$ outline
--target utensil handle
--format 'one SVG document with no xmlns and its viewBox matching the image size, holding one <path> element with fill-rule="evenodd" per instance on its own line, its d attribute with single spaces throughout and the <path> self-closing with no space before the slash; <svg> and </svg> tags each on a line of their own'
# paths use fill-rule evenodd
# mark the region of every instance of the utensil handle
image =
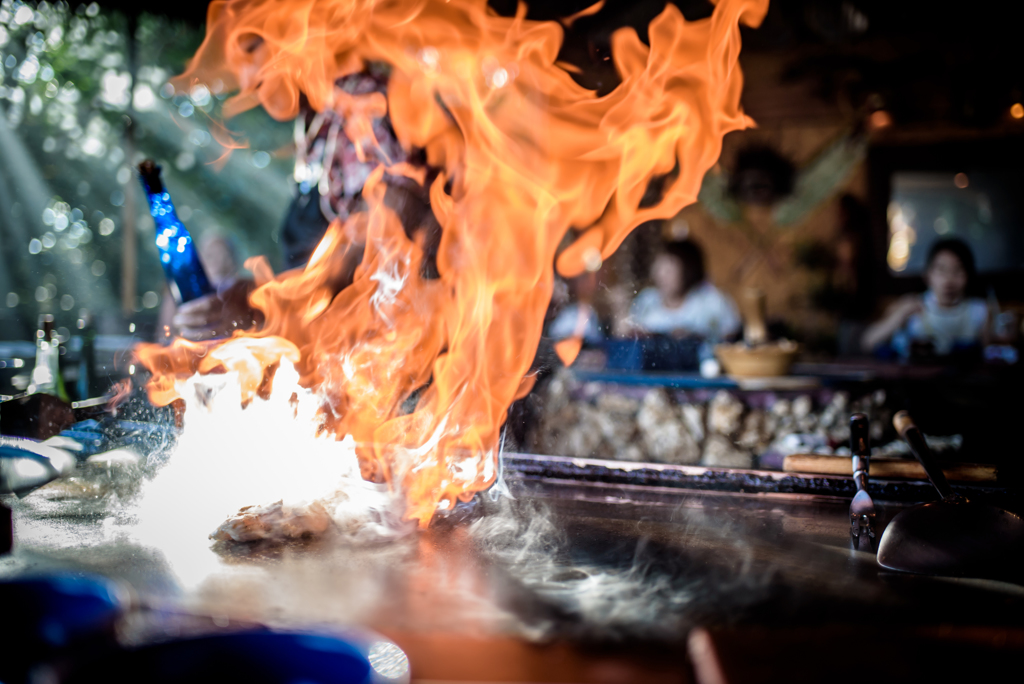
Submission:
<svg viewBox="0 0 1024 684">
<path fill-rule="evenodd" d="M 864 413 L 852 414 L 850 421 L 850 443 L 852 458 L 853 479 L 858 490 L 866 490 L 870 466 L 870 451 L 869 419 Z"/>
<path fill-rule="evenodd" d="M 871 452 L 870 448 L 869 423 L 868 417 L 862 413 L 856 413 L 851 416 L 850 421 L 850 445 L 852 454 L 862 456 L 869 456 Z"/>
<path fill-rule="evenodd" d="M 915 424 L 907 411 L 900 411 L 893 417 L 893 424 L 900 436 L 906 441 L 914 455 L 924 468 L 929 479 L 938 492 L 941 498 L 945 499 L 951 497 L 954 493 L 937 461 L 927 444 L 922 432 Z"/>
</svg>

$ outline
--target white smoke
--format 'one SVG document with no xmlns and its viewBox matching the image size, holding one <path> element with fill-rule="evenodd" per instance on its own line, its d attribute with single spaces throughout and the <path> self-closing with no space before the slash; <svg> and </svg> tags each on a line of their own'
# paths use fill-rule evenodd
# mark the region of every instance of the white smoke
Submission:
<svg viewBox="0 0 1024 684">
<path fill-rule="evenodd" d="M 678 630 L 680 616 L 691 599 L 691 593 L 677 584 L 670 576 L 660 574 L 642 560 L 642 542 L 628 565 L 614 565 L 597 559 L 573 558 L 571 552 L 573 546 L 564 529 L 555 522 L 551 513 L 537 503 L 519 504 L 504 498 L 492 511 L 470 524 L 470 533 L 485 557 L 504 569 L 509 579 L 520 584 L 529 597 L 547 605 L 549 611 L 541 611 L 530 623 L 522 626 L 526 634 L 539 638 L 570 629 L 604 637 L 639 633 L 651 636 L 667 636 Z"/>
</svg>

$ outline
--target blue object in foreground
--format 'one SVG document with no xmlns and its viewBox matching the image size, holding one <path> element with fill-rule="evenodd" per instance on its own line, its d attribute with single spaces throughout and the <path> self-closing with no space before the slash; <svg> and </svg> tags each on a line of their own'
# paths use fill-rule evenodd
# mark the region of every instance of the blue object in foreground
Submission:
<svg viewBox="0 0 1024 684">
<path fill-rule="evenodd" d="M 151 214 L 156 226 L 156 244 L 172 295 L 177 303 L 187 302 L 214 292 L 201 263 L 193 240 L 189 232 L 177 216 L 169 194 L 164 188 L 160 175 L 160 167 L 151 160 L 145 160 L 139 166 L 142 183 L 146 192 Z"/>
<path fill-rule="evenodd" d="M 368 684 L 374 680 L 370 662 L 358 647 L 336 637 L 303 633 L 282 633 L 258 630 L 172 641 L 119 652 L 92 662 L 72 673 L 66 684 L 102 681 L 108 684 L 167 684 L 185 682 L 192 684 L 238 682 L 249 684 Z"/>
<path fill-rule="evenodd" d="M 69 655 L 75 651 L 96 651 L 114 644 L 115 624 L 126 608 L 127 599 L 121 585 L 99 576 L 62 573 L 0 582 L 0 603 L 3 613 L 0 631 L 0 682 L 21 682 L 33 666 Z"/>
</svg>

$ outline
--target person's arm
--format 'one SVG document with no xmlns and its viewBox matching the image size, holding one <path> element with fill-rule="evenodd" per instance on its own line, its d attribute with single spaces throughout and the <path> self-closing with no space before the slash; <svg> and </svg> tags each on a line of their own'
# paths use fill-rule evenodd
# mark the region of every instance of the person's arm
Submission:
<svg viewBox="0 0 1024 684">
<path fill-rule="evenodd" d="M 909 295 L 902 298 L 889 307 L 882 319 L 868 327 L 861 339 L 862 349 L 870 351 L 880 344 L 888 340 L 905 325 L 909 317 L 923 310 L 923 303 L 920 295 Z"/>
</svg>

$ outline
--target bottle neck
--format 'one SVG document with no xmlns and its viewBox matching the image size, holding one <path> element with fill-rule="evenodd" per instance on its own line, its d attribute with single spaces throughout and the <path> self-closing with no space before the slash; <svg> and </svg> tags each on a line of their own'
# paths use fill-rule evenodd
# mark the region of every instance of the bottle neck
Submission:
<svg viewBox="0 0 1024 684">
<path fill-rule="evenodd" d="M 158 225 L 162 225 L 170 223 L 180 224 L 175 208 L 170 196 L 168 192 L 162 192 L 158 193 L 147 193 L 151 214 Z"/>
</svg>

